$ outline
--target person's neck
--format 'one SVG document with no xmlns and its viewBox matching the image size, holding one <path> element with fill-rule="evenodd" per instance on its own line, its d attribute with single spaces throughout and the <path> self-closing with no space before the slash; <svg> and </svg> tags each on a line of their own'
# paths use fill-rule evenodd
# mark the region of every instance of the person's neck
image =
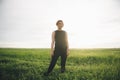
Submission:
<svg viewBox="0 0 120 80">
<path fill-rule="evenodd" d="M 62 31 L 62 29 L 58 29 L 58 31 Z"/>
</svg>

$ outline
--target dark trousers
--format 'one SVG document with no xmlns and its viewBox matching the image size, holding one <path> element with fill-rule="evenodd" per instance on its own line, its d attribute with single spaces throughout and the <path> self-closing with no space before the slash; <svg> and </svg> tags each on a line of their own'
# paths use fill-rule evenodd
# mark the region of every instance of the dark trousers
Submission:
<svg viewBox="0 0 120 80">
<path fill-rule="evenodd" d="M 67 57 L 66 52 L 62 52 L 54 51 L 54 55 L 52 57 L 49 67 L 47 72 L 50 73 L 53 69 L 59 57 L 60 55 L 61 57 L 61 70 L 65 70 L 65 66 Z"/>
</svg>

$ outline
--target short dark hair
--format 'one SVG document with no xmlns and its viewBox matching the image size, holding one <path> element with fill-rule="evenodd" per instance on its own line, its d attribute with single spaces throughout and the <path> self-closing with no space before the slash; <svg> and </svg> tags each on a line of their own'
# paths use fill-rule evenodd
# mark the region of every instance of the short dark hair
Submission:
<svg viewBox="0 0 120 80">
<path fill-rule="evenodd" d="M 62 23 L 64 22 L 62 20 L 58 20 L 56 23 L 57 26 L 59 22 L 63 22 Z"/>
</svg>

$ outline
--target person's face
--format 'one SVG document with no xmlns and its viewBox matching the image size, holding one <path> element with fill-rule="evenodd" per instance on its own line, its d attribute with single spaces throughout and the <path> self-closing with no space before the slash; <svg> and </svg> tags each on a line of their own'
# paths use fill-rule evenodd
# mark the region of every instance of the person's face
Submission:
<svg viewBox="0 0 120 80">
<path fill-rule="evenodd" d="M 64 25 L 63 22 L 58 22 L 57 26 L 60 30 Z"/>
</svg>

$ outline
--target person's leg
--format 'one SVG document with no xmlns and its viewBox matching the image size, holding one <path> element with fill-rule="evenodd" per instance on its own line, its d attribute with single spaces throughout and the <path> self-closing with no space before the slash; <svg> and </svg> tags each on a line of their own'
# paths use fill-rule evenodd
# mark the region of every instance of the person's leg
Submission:
<svg viewBox="0 0 120 80">
<path fill-rule="evenodd" d="M 50 63 L 47 73 L 50 73 L 53 69 L 56 63 L 59 56 L 60 55 L 54 54 Z"/>
<path fill-rule="evenodd" d="M 52 57 L 50 64 L 48 68 L 47 72 L 44 73 L 44 76 L 48 76 L 49 74 L 53 69 L 56 63 L 59 56 L 59 55 L 54 54 Z"/>
<path fill-rule="evenodd" d="M 62 54 L 61 57 L 61 72 L 63 73 L 65 70 L 65 66 L 67 57 L 66 53 L 64 54 Z"/>
</svg>

